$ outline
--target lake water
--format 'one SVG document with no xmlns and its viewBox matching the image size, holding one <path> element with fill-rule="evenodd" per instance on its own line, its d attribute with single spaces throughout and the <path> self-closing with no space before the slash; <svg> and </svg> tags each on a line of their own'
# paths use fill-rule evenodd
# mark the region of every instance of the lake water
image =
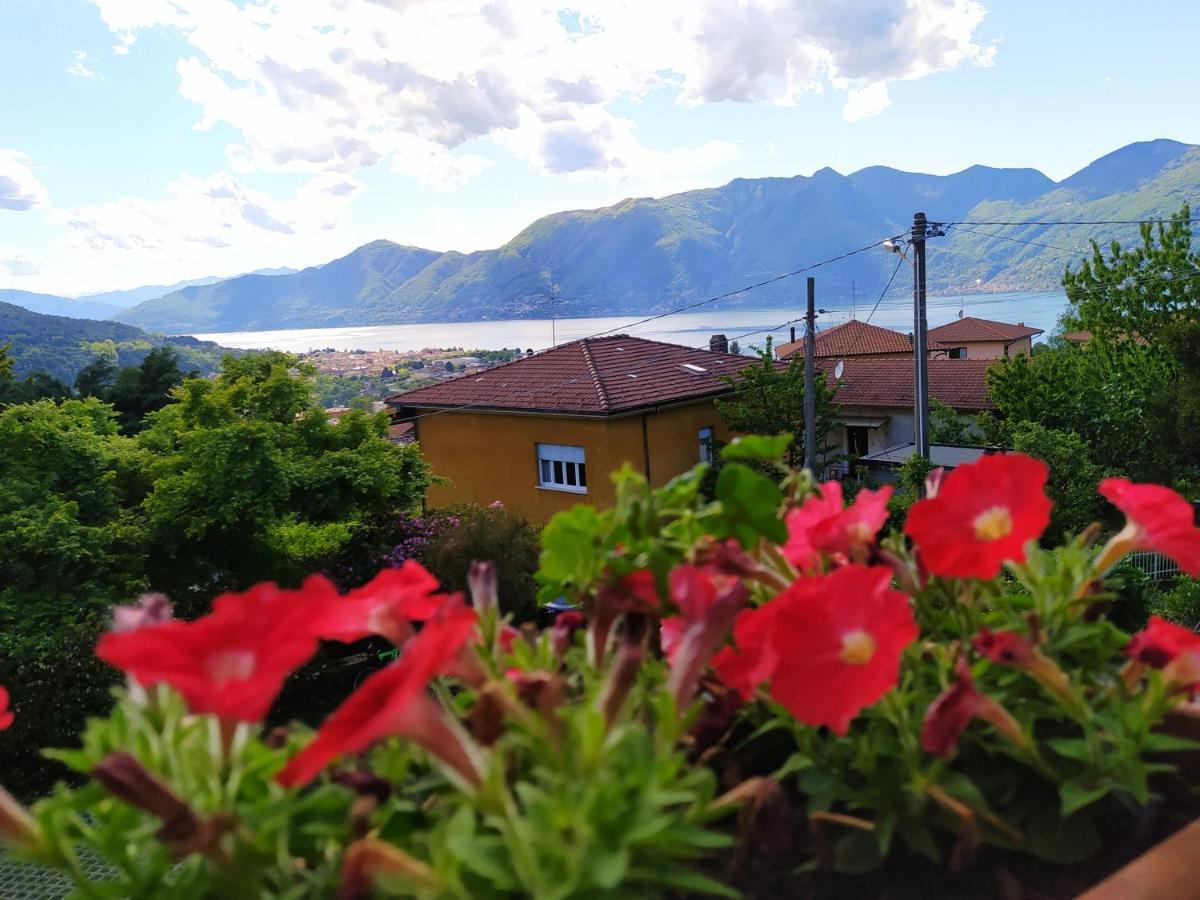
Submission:
<svg viewBox="0 0 1200 900">
<path fill-rule="evenodd" d="M 770 333 L 778 344 L 789 339 L 790 320 L 802 318 L 804 308 L 760 310 L 740 308 L 721 309 L 719 301 L 709 310 L 672 315 L 637 325 L 638 316 L 503 320 L 473 322 L 385 325 L 198 334 L 194 336 L 234 348 L 265 348 L 296 352 L 328 348 L 339 350 L 368 349 L 413 350 L 427 348 L 499 349 L 515 347 L 542 350 L 555 344 L 604 333 L 625 333 L 659 341 L 705 347 L 711 334 L 724 333 L 729 340 L 739 340 L 743 348 L 762 344 Z M 1062 292 L 1038 292 L 973 295 L 929 298 L 927 319 L 931 328 L 954 320 L 962 308 L 964 315 L 1029 325 L 1050 332 L 1067 303 Z M 907 333 L 912 330 L 911 300 L 888 298 L 875 312 L 870 322 Z M 854 307 L 831 308 L 818 318 L 818 329 L 831 327 L 852 318 L 866 319 L 873 301 Z"/>
</svg>

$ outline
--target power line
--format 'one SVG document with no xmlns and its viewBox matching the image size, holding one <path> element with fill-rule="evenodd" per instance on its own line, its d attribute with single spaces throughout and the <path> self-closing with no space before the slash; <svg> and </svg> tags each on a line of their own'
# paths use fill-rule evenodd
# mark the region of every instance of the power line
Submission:
<svg viewBox="0 0 1200 900">
<path fill-rule="evenodd" d="M 864 323 L 869 324 L 871 319 L 884 297 L 890 289 L 896 275 L 900 269 L 901 265 L 905 262 L 905 257 L 901 255 L 893 272 L 889 278 L 884 288 L 867 318 Z"/>
<path fill-rule="evenodd" d="M 1039 247 L 1076 255 L 1090 251 L 1082 248 L 1065 248 L 1039 242 L 1015 238 L 1000 234 L 982 232 L 963 227 L 959 224 L 950 224 L 948 228 L 953 227 L 962 232 Z"/>
<path fill-rule="evenodd" d="M 1073 226 L 1118 225 L 1164 224 L 1200 221 L 1200 218 L 1149 218 L 1134 220 L 1094 220 L 1088 221 L 1076 220 L 1054 221 L 974 221 L 941 223 L 948 227 L 964 225 L 973 226 Z"/>
<path fill-rule="evenodd" d="M 753 284 L 690 304 L 587 336 L 589 338 L 598 337 L 631 328 L 672 315 L 684 312 L 724 299 L 775 283 L 878 247 L 897 236 L 877 240 L 868 245 L 797 269 Z"/>
</svg>

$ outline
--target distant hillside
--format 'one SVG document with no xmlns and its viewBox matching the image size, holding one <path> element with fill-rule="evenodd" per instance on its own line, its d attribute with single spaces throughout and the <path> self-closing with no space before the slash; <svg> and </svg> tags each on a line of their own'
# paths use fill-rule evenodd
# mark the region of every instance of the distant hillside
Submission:
<svg viewBox="0 0 1200 900">
<path fill-rule="evenodd" d="M 724 186 L 653 199 L 631 199 L 603 209 L 559 213 L 537 220 L 501 248 L 473 253 L 436 252 L 376 241 L 322 267 L 275 277 L 249 276 L 184 289 L 117 314 L 120 320 L 161 330 L 194 332 L 344 325 L 653 312 L 731 290 L 909 229 L 912 212 L 922 209 L 935 221 L 1014 221 L 1049 218 L 1132 219 L 1166 215 L 1200 194 L 1200 147 L 1164 140 L 1128 145 L 1057 183 L 1035 170 L 973 167 L 949 176 L 933 176 L 874 166 L 845 176 L 827 168 L 806 177 L 735 180 Z M 1090 230 L 992 227 L 956 231 L 936 240 L 929 267 L 931 292 L 1057 288 L 1065 265 L 1078 259 Z M 861 300 L 879 292 L 895 265 L 894 256 L 870 251 L 818 270 L 822 301 L 831 306 L 847 302 L 853 287 Z M 796 307 L 803 286 L 788 280 L 726 300 L 723 306 Z"/>
<path fill-rule="evenodd" d="M 175 347 L 180 356 L 184 370 L 195 369 L 203 374 L 216 370 L 221 356 L 232 351 L 211 342 L 201 341 L 189 336 L 171 337 L 150 334 L 139 328 L 122 323 L 43 315 L 9 303 L 0 302 L 0 345 L 10 344 L 9 356 L 14 360 L 14 371 L 19 377 L 41 369 L 70 384 L 79 370 L 99 354 L 113 355 L 121 366 L 138 364 L 153 347 L 168 345 Z"/>
<path fill-rule="evenodd" d="M 46 315 L 67 316 L 77 318 L 106 319 L 121 311 L 121 306 L 97 300 L 78 300 L 61 296 L 6 289 L 0 289 L 0 302 L 10 303 L 34 312 Z"/>
<path fill-rule="evenodd" d="M 222 276 L 209 276 L 187 280 L 168 285 L 148 285 L 125 290 L 89 294 L 79 297 L 79 301 L 99 302 L 112 305 L 120 309 L 128 308 L 144 302 L 164 296 L 187 287 L 211 284 L 228 279 Z M 292 274 L 298 270 L 284 267 L 269 269 L 262 269 L 248 274 L 271 275 Z"/>
</svg>

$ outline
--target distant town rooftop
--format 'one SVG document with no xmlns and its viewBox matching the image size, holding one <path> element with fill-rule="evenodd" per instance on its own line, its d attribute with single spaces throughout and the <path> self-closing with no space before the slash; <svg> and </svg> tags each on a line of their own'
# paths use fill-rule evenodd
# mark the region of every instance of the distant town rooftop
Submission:
<svg viewBox="0 0 1200 900">
<path fill-rule="evenodd" d="M 721 377 L 734 375 L 755 362 L 753 358 L 620 335 L 578 340 L 486 370 L 389 397 L 387 403 L 396 409 L 453 409 L 463 407 L 492 411 L 537 412 L 568 415 L 608 416 L 727 393 L 731 388 Z"/>
<path fill-rule="evenodd" d="M 834 357 L 841 358 L 868 355 L 897 354 L 912 354 L 912 345 L 907 335 L 891 329 L 852 319 L 845 323 L 817 332 L 814 339 L 814 353 L 817 358 Z M 798 340 L 780 345 L 777 349 L 777 356 L 782 359 L 804 351 L 804 340 Z"/>
<path fill-rule="evenodd" d="M 831 386 L 840 381 L 835 403 L 842 407 L 912 408 L 915 396 L 915 372 L 912 358 L 821 359 L 816 362 Z M 965 411 L 993 409 L 994 405 L 988 396 L 986 374 L 996 360 L 964 360 L 930 359 L 928 363 L 929 395 L 953 409 Z M 837 374 L 840 365 L 840 379 Z"/>
<path fill-rule="evenodd" d="M 990 342 L 1010 342 L 1024 338 L 1042 334 L 1043 330 L 1027 326 L 1023 323 L 1012 324 L 972 317 L 966 317 L 929 330 L 928 335 L 929 339 L 945 345 Z"/>
</svg>

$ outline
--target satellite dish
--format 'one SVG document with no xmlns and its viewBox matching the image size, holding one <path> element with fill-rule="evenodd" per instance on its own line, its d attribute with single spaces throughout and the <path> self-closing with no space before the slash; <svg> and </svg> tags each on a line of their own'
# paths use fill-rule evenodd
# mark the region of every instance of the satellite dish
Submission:
<svg viewBox="0 0 1200 900">
<path fill-rule="evenodd" d="M 844 361 L 840 360 L 836 363 L 835 372 L 835 379 L 841 379 L 843 375 L 844 371 Z"/>
</svg>

